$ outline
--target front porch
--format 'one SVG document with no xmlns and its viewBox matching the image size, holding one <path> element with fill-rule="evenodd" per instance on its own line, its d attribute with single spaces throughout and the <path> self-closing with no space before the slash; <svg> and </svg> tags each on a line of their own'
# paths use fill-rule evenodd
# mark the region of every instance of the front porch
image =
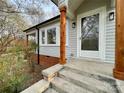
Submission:
<svg viewBox="0 0 124 93">
<path fill-rule="evenodd" d="M 34 85 L 33 85 L 27 89 L 20 93 L 30 93 L 28 92 L 35 93 L 123 93 L 124 91 L 124 82 L 117 80 L 112 77 L 112 74 L 113 64 L 98 62 L 86 60 L 78 59 L 71 59 L 71 62 L 64 65 L 60 65 L 58 64 L 43 71 L 42 72 L 44 79 L 40 81 Z M 34 91 L 32 92 L 30 91 Z"/>
<path fill-rule="evenodd" d="M 58 48 L 60 56 L 59 54 L 60 59 L 59 64 L 56 65 L 47 69 L 42 72 L 44 79 L 35 84 L 24 91 L 21 93 L 28 93 L 32 91 L 34 91 L 32 93 L 42 92 L 43 93 L 123 93 L 124 91 L 124 82 L 122 81 L 117 80 L 117 79 L 124 80 L 124 47 L 124 42 L 123 44 L 124 39 L 123 34 L 124 36 L 124 28 L 123 16 L 121 15 L 124 15 L 123 9 L 123 5 L 124 1 L 122 0 L 116 0 L 117 6 L 115 7 L 117 11 L 116 12 L 116 26 L 115 24 L 116 29 L 115 34 L 111 34 L 113 33 L 111 27 L 110 27 L 112 23 L 111 21 L 114 17 L 113 12 L 110 13 L 111 14 L 112 13 L 112 18 L 110 15 L 110 23 L 108 24 L 109 30 L 106 30 L 106 36 L 101 36 L 104 37 L 109 37 L 105 39 L 109 43 L 104 45 L 109 45 L 108 47 L 106 46 L 101 46 L 102 48 L 105 47 L 106 51 L 105 50 L 100 52 L 102 54 L 107 51 L 109 55 L 104 55 L 103 58 L 104 60 L 104 56 L 108 56 L 109 58 L 113 58 L 115 62 L 114 64 L 97 61 L 81 59 L 70 59 L 70 62 L 66 62 L 66 53 L 67 55 L 66 48 L 66 35 L 67 31 L 66 28 L 66 24 L 67 20 L 66 17 L 69 16 L 71 20 L 72 23 L 74 17 L 74 21 L 78 23 L 78 19 L 76 19 L 74 13 L 75 15 L 76 8 L 77 8 L 81 5 L 79 5 L 79 1 L 83 1 L 82 2 L 87 0 L 81 0 L 77 1 L 78 3 L 75 7 L 75 5 L 74 0 L 67 0 L 72 4 L 68 7 L 65 5 L 61 7 L 59 7 L 60 11 L 60 46 L 57 47 L 61 48 L 59 50 Z M 77 37 L 71 37 L 68 39 L 72 39 L 70 46 L 73 48 L 70 48 L 74 50 L 73 46 L 77 47 L 74 49 L 77 49 L 78 45 L 75 46 L 75 44 L 78 44 L 77 40 L 82 38 L 75 36 Z M 81 28 L 81 24 L 75 29 L 77 30 L 69 29 L 72 30 L 73 34 L 71 33 L 72 36 L 77 35 L 76 31 L 78 32 L 82 30 L 78 28 L 79 27 Z M 92 8 L 101 7 L 99 6 L 95 6 L 96 3 L 93 3 L 95 5 L 90 5 L 94 6 L 89 9 L 92 10 Z M 117 36 L 114 38 L 110 38 L 110 35 Z M 57 4 L 58 4 L 58 0 L 52 0 Z M 82 6 L 80 10 L 85 9 L 83 5 Z M 107 21 L 103 16 L 103 21 Z M 103 0 L 94 0 L 100 2 Z M 111 44 L 111 46 L 110 44 L 111 40 L 114 42 Z M 111 54 L 109 50 L 112 50 L 112 54 Z M 85 3 L 88 7 L 91 6 Z M 71 56 L 75 55 L 72 52 Z M 80 24 L 81 22 L 81 17 L 79 22 Z M 81 54 L 77 52 L 76 50 L 76 54 Z M 115 57 L 110 55 L 114 55 L 115 52 Z M 73 42 L 74 39 L 77 42 Z M 82 55 L 86 53 L 82 52 Z M 88 9 L 84 12 L 89 11 Z M 79 13 L 83 11 L 78 11 Z M 115 49 L 114 52 L 112 49 Z M 106 0 L 102 1 L 106 2 Z M 101 44 L 103 43 L 99 43 L 97 44 Z M 73 11 L 69 10 L 72 9 Z M 115 44 L 115 47 L 111 47 L 114 46 Z M 101 6 L 103 6 L 102 3 Z M 101 30 L 102 29 L 98 30 L 101 31 Z M 79 58 L 79 56 L 76 57 Z M 36 28 L 38 27 L 37 25 Z M 113 70 L 114 67 L 114 72 Z"/>
<path fill-rule="evenodd" d="M 66 47 L 66 16 L 70 17 L 70 19 L 72 19 L 75 20 L 75 16 L 77 16 L 77 24 L 80 23 L 77 27 L 76 29 L 77 29 L 77 49 L 79 48 L 79 49 L 82 49 L 83 50 L 83 53 L 82 54 L 84 55 L 87 54 L 89 52 L 88 56 L 90 57 L 90 54 L 92 58 L 94 55 L 98 54 L 98 56 L 95 57 L 101 57 L 101 59 L 103 58 L 104 60 L 105 56 L 108 54 L 105 54 L 105 49 L 107 50 L 108 49 L 110 48 L 110 49 L 116 49 L 114 50 L 114 55 L 116 55 L 113 57 L 115 59 L 115 65 L 114 68 L 112 72 L 113 72 L 113 75 L 116 78 L 121 80 L 124 80 L 124 44 L 123 43 L 124 41 L 123 41 L 124 40 L 123 34 L 124 35 L 124 22 L 122 21 L 124 18 L 123 19 L 124 11 L 123 11 L 123 4 L 122 3 L 124 3 L 124 1 L 123 0 L 101 0 L 101 1 L 100 0 L 89 1 L 89 0 L 79 0 L 79 1 L 75 1 L 75 0 L 52 0 L 55 4 L 58 5 L 58 7 L 60 11 L 60 37 L 62 38 L 60 39 L 60 64 L 65 64 L 67 62 L 65 61 L 65 54 L 67 53 L 65 52 L 65 47 Z M 113 32 L 110 34 L 110 33 L 107 33 L 107 30 L 106 30 L 106 33 L 101 33 L 101 35 L 100 35 L 100 30 L 102 32 L 102 31 L 105 31 L 103 29 L 105 29 L 106 27 L 104 27 L 104 25 L 100 26 L 100 24 L 102 24 L 103 23 L 104 24 L 104 22 L 106 22 L 107 21 L 105 17 L 107 17 L 106 15 L 103 14 L 107 12 L 104 11 L 105 12 L 100 14 L 99 12 L 98 15 L 101 15 L 102 16 L 102 19 L 103 21 L 100 22 L 100 19 L 99 19 L 100 17 L 98 18 L 99 21 L 98 21 L 98 24 L 99 25 L 98 28 L 95 29 L 99 29 L 98 32 L 97 32 L 97 30 L 96 30 L 96 33 L 99 33 L 96 37 L 98 37 L 96 41 L 98 40 L 97 44 L 95 46 L 97 45 L 98 48 L 96 48 L 96 49 L 98 53 L 95 53 L 96 51 L 95 52 L 93 52 L 95 50 L 91 48 L 88 49 L 88 48 L 85 49 L 85 48 L 83 47 L 85 44 L 87 45 L 86 43 L 84 43 L 84 41 L 86 42 L 86 40 L 83 41 L 83 39 L 82 39 L 82 33 L 85 35 L 85 27 L 84 26 L 86 25 L 86 27 L 88 26 L 88 24 L 86 24 L 89 21 L 89 24 L 91 20 L 93 20 L 92 17 L 95 16 L 92 14 L 92 15 L 89 15 L 89 13 L 86 13 L 87 14 L 87 16 L 85 14 L 84 12 L 89 11 L 90 10 L 96 9 L 96 7 L 100 7 L 100 6 L 106 6 L 106 9 L 107 11 L 112 9 L 115 9 L 115 16 L 113 12 L 109 13 L 109 16 L 108 16 L 109 21 L 112 21 L 114 18 L 115 17 L 116 21 L 114 23 L 117 23 L 115 24 L 115 28 L 116 28 L 115 35 L 114 32 Z M 114 42 L 113 44 L 111 44 L 111 46 L 108 47 L 106 46 L 107 45 L 107 41 L 111 41 L 109 42 L 110 45 L 110 42 Z M 110 39 L 109 37 L 113 34 L 114 34 L 113 36 L 116 36 L 114 38 L 112 38 L 112 41 Z M 79 56 L 79 54 L 81 55 L 81 52 L 79 52 L 79 50 L 77 50 L 77 56 Z M 77 14 L 84 13 L 82 14 L 84 18 L 84 19 L 82 17 L 80 17 L 80 15 Z M 106 43 L 104 43 L 104 39 L 103 38 L 108 37 L 106 38 Z M 84 20 L 89 19 L 85 24 L 85 21 Z M 87 28 L 86 28 L 86 35 L 87 35 L 87 32 L 89 32 L 89 31 L 87 31 Z M 91 34 L 89 34 L 89 37 L 88 37 L 85 39 L 90 38 L 90 36 Z M 103 28 L 99 29 L 100 27 L 103 27 Z M 91 16 L 91 19 L 88 17 Z M 100 40 L 101 37 L 103 40 Z M 78 33 L 80 33 L 78 37 Z M 79 31 L 82 31 L 82 32 L 79 32 Z M 78 41 L 81 40 L 81 42 Z M 103 42 L 100 42 L 100 41 L 103 41 Z M 88 47 L 90 46 L 90 43 Z M 83 46 L 80 46 L 80 45 L 83 45 Z M 79 21 L 78 19 L 80 19 Z M 107 36 L 109 34 L 109 36 Z M 95 37 L 95 35 L 93 37 Z M 109 40 L 107 40 L 108 38 Z M 92 43 L 91 45 L 93 45 Z M 115 46 L 114 48 L 113 46 Z M 78 9 L 79 9 L 79 12 Z M 99 10 L 102 11 L 102 10 Z M 92 42 L 92 41 L 89 41 Z M 96 43 L 96 42 L 93 42 Z M 87 58 L 87 55 L 86 55 Z M 91 51 L 92 50 L 92 52 Z M 109 57 L 110 58 L 110 56 Z"/>
<path fill-rule="evenodd" d="M 71 58 L 69 57 L 77 58 L 82 57 L 93 58 L 97 58 L 101 60 L 103 61 L 101 62 L 108 62 L 115 63 L 113 74 L 114 77 L 119 79 L 124 80 L 124 66 L 123 59 L 124 61 L 123 54 L 124 51 L 123 46 L 124 48 L 123 41 L 123 15 L 123 10 L 121 10 L 123 6 L 120 2 L 124 3 L 122 2 L 124 1 L 117 1 L 116 7 L 115 4 L 115 0 L 92 0 L 94 1 L 86 0 L 81 0 L 77 1 L 73 0 L 52 0 L 56 5 L 60 5 L 58 7 L 60 11 L 60 16 L 57 16 L 51 19 L 46 21 L 26 30 L 28 36 L 28 32 L 33 31 L 36 33 L 37 40 L 35 41 L 38 43 L 37 54 L 38 63 L 41 63 L 39 62 L 40 58 L 40 55 L 43 56 L 46 62 L 49 62 L 49 59 L 51 60 L 51 58 L 46 58 L 47 57 L 54 57 L 57 61 L 56 63 L 52 62 L 52 66 L 53 65 L 59 62 L 61 64 L 66 64 L 66 59 Z M 49 28 L 48 24 L 52 25 Z M 48 33 L 49 29 L 50 28 L 50 33 Z M 44 63 L 47 65 L 50 63 Z M 53 42 L 48 42 L 48 41 L 52 41 Z M 46 36 L 50 36 L 49 38 Z M 76 5 L 74 4 L 77 3 Z"/>
</svg>

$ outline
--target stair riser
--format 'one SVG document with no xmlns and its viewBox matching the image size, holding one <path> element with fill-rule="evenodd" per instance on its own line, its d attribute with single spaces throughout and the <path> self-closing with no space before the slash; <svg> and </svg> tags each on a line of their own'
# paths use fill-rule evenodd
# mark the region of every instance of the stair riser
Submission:
<svg viewBox="0 0 124 93">
<path fill-rule="evenodd" d="M 52 88 L 48 88 L 47 90 L 42 93 L 59 93 L 57 91 Z"/>
<path fill-rule="evenodd" d="M 107 93 L 107 92 L 100 90 L 95 87 L 93 86 L 95 85 L 89 85 L 79 81 L 75 80 L 71 78 L 69 78 L 61 74 L 59 74 L 59 78 L 60 77 L 68 81 L 81 87 L 89 91 L 92 91 L 94 93 Z"/>
<path fill-rule="evenodd" d="M 57 93 L 68 93 L 64 91 L 64 88 L 63 90 L 55 85 L 56 84 L 51 83 L 52 88 L 56 90 L 57 91 L 59 92 Z M 58 81 L 58 83 L 59 83 L 59 82 Z"/>
<path fill-rule="evenodd" d="M 94 74 L 93 74 L 86 72 L 75 69 L 67 66 L 64 66 L 64 69 L 71 71 L 78 74 L 83 75 L 94 78 L 98 80 L 101 80 L 105 82 L 109 82 L 107 81 L 111 82 L 111 85 L 115 85 L 115 81 L 116 82 L 114 79 L 102 76 Z"/>
</svg>

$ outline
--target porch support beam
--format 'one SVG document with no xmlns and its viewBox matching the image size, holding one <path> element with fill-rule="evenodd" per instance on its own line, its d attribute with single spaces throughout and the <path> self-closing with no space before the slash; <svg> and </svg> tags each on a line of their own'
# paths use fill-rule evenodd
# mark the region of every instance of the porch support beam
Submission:
<svg viewBox="0 0 124 93">
<path fill-rule="evenodd" d="M 113 74 L 115 78 L 122 80 L 124 80 L 124 7 L 123 9 L 124 4 L 124 0 L 116 0 L 116 49 L 115 54 L 116 52 L 115 57 L 115 62 L 116 60 L 115 65 L 115 67 L 113 71 Z"/>
<path fill-rule="evenodd" d="M 66 63 L 66 7 L 61 7 L 60 10 L 60 14 L 61 12 L 60 17 L 60 64 L 62 64 L 62 65 Z"/>
</svg>

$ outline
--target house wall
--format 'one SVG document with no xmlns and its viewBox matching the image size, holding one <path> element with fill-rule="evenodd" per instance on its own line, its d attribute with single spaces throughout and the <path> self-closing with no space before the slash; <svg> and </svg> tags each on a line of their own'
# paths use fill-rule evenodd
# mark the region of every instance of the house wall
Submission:
<svg viewBox="0 0 124 93">
<path fill-rule="evenodd" d="M 76 28 L 72 28 L 72 23 L 76 22 L 74 21 L 76 20 L 70 20 L 70 32 L 69 36 L 70 44 L 70 57 L 76 58 L 77 56 L 77 28 L 75 27 Z"/>
<path fill-rule="evenodd" d="M 115 61 L 115 20 L 111 21 L 110 22 L 107 18 L 106 29 L 106 45 L 105 58 L 106 58 L 105 61 L 108 62 L 114 63 Z M 107 14 L 111 11 L 115 12 L 115 9 L 110 9 L 112 10 L 107 11 Z"/>
<path fill-rule="evenodd" d="M 50 45 L 52 46 L 48 45 L 49 46 L 45 45 L 45 46 L 40 45 L 40 55 L 45 55 L 55 57 L 60 57 L 60 44 L 58 45 Z M 69 27 L 69 22 L 67 19 L 67 23 L 66 30 L 67 28 L 66 35 L 67 38 L 66 39 L 67 44 L 66 45 L 66 58 L 69 58 L 70 51 L 69 38 L 68 40 L 69 30 L 70 32 Z M 51 23 L 47 25 L 40 28 L 40 31 L 42 31 L 42 29 L 50 27 L 55 25 L 59 28 L 60 28 L 60 22 L 59 20 L 53 23 Z M 60 36 L 60 29 L 59 30 L 58 28 L 59 34 Z M 40 33 L 40 37 L 41 39 L 41 35 Z M 41 42 L 41 41 L 40 40 L 40 42 Z"/>
<path fill-rule="evenodd" d="M 36 53 L 34 54 L 32 54 L 31 58 L 32 62 L 34 62 L 38 63 L 39 62 L 39 65 L 44 69 L 45 69 L 59 63 L 59 58 L 54 56 L 58 53 L 56 51 L 58 47 L 49 47 L 51 46 L 47 47 L 42 47 L 40 44 L 40 54 L 38 59 L 38 49 L 36 49 Z M 30 35 L 35 33 L 35 39 L 37 44 L 38 42 L 38 32 L 35 28 L 35 30 L 30 30 L 30 32 L 27 32 L 26 35 Z M 40 40 L 39 44 L 41 42 Z M 55 51 L 54 53 L 52 52 Z M 39 58 L 39 61 L 38 60 Z"/>
<path fill-rule="evenodd" d="M 109 12 L 114 11 L 115 13 L 115 8 L 112 6 L 110 1 L 112 0 L 85 0 L 80 6 L 77 10 L 76 12 L 76 16 L 75 19 L 71 20 L 70 23 L 70 34 L 69 36 L 70 40 L 70 44 L 71 48 L 70 46 L 71 53 L 70 53 L 72 57 L 78 57 L 77 40 L 77 29 L 78 25 L 77 24 L 76 28 L 72 28 L 72 24 L 73 22 L 77 22 L 77 17 L 78 15 L 86 12 L 91 10 L 99 8 L 103 6 L 106 6 L 106 21 L 105 26 L 106 24 L 105 37 L 105 60 L 103 61 L 108 62 L 114 63 L 115 59 L 115 20 L 111 21 L 108 20 L 108 18 Z"/>
</svg>

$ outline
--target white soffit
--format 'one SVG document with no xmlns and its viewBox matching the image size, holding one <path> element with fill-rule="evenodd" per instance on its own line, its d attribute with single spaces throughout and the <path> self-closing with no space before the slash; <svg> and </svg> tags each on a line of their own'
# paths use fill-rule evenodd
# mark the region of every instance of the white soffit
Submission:
<svg viewBox="0 0 124 93">
<path fill-rule="evenodd" d="M 74 13 L 78 7 L 82 4 L 84 0 L 69 0 L 68 4 L 68 8 L 67 15 L 72 18 L 74 17 Z M 58 0 L 51 0 L 57 5 L 58 5 Z"/>
<path fill-rule="evenodd" d="M 68 5 L 70 10 L 73 11 L 74 11 L 81 5 L 84 0 L 67 0 L 70 2 L 68 4 L 70 5 Z M 58 5 L 58 0 L 51 0 L 57 5 Z"/>
</svg>

